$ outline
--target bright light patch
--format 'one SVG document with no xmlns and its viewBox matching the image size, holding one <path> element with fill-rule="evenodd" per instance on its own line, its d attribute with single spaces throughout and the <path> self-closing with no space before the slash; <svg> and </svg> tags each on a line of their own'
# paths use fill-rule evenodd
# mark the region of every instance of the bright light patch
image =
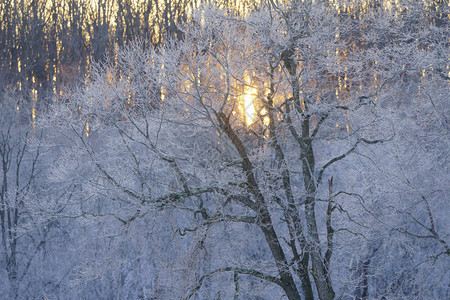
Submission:
<svg viewBox="0 0 450 300">
<path fill-rule="evenodd" d="M 256 95 L 256 89 L 252 87 L 247 86 L 245 89 L 244 102 L 244 107 L 246 119 L 246 123 L 247 125 L 251 125 L 254 121 L 256 115 L 256 111 L 254 106 L 253 103 L 253 99 Z"/>
<path fill-rule="evenodd" d="M 245 80 L 243 103 L 244 107 L 245 121 L 247 126 L 251 125 L 255 120 L 256 114 L 256 110 L 254 106 L 253 101 L 257 94 L 257 89 L 251 86 L 252 81 L 250 77 L 246 71 L 244 80 Z"/>
</svg>

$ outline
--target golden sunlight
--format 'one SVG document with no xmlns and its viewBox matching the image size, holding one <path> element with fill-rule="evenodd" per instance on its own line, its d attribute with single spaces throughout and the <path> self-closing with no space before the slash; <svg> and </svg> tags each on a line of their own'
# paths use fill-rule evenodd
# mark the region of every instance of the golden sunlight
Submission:
<svg viewBox="0 0 450 300">
<path fill-rule="evenodd" d="M 256 111 L 253 102 L 257 94 L 257 89 L 249 85 L 246 85 L 244 91 L 244 101 L 243 106 L 244 104 L 245 119 L 247 126 L 251 125 L 255 120 L 256 115 Z"/>
</svg>

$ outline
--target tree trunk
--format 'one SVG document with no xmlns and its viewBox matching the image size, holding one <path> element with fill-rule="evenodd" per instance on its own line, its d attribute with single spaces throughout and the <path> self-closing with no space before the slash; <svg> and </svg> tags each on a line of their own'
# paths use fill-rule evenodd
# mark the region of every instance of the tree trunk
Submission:
<svg viewBox="0 0 450 300">
<path fill-rule="evenodd" d="M 272 222 L 268 211 L 266 207 L 261 207 L 261 223 L 260 227 L 263 232 L 272 254 L 275 260 L 280 276 L 280 278 L 283 284 L 283 289 L 286 293 L 287 299 L 294 300 L 301 299 L 298 291 L 289 268 L 285 255 L 279 243 L 278 238 L 272 224 Z"/>
<path fill-rule="evenodd" d="M 217 118 L 222 129 L 226 134 L 238 152 L 243 161 L 242 168 L 246 176 L 249 191 L 255 196 L 259 222 L 259 226 L 263 232 L 277 267 L 282 283 L 282 287 L 285 292 L 289 300 L 299 300 L 301 298 L 290 271 L 288 263 L 273 226 L 269 211 L 264 198 L 260 191 L 255 177 L 253 171 L 253 167 L 248 156 L 244 145 L 232 128 L 228 118 L 222 113 L 218 113 Z"/>
<path fill-rule="evenodd" d="M 304 184 L 307 195 L 305 205 L 305 210 L 308 233 L 309 237 L 310 253 L 312 264 L 312 273 L 319 297 L 319 299 L 324 300 L 333 299 L 335 295 L 328 272 L 323 261 L 320 249 L 320 241 L 318 233 L 317 224 L 315 213 L 315 203 L 316 185 L 314 173 L 315 167 L 315 159 L 312 145 L 312 141 L 309 140 L 309 124 L 310 120 L 307 116 L 302 123 L 302 137 L 305 142 L 304 152 L 302 150 L 302 169 L 304 180 Z"/>
</svg>

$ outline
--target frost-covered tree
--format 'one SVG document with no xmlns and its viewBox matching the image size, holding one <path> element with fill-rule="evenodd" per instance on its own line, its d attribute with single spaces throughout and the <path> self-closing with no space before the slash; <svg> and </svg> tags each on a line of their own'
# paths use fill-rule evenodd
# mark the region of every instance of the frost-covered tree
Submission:
<svg viewBox="0 0 450 300">
<path fill-rule="evenodd" d="M 163 48 L 143 50 L 138 42 L 119 51 L 115 60 L 96 66 L 87 84 L 68 96 L 42 121 L 59 139 L 64 136 L 67 146 L 53 172 L 59 187 L 77 186 L 76 196 L 82 205 L 72 208 L 71 214 L 101 229 L 100 242 L 89 256 L 77 279 L 86 289 L 82 294 L 108 290 L 128 298 L 246 298 L 257 295 L 274 298 L 284 295 L 289 299 L 378 298 L 441 298 L 448 294 L 447 262 L 449 254 L 445 222 L 448 173 L 448 109 L 445 104 L 447 91 L 445 28 L 418 6 L 403 10 L 389 10 L 375 5 L 363 14 L 353 11 L 338 13 L 335 8 L 318 1 L 293 1 L 283 5 L 269 1 L 244 19 L 216 8 L 203 8 L 183 30 L 183 40 L 168 42 Z M 100 256 L 106 246 L 108 256 Z"/>
<path fill-rule="evenodd" d="M 39 241 L 36 245 L 26 232 L 21 232 L 21 226 L 28 215 L 27 206 L 29 197 L 33 197 L 33 187 L 37 174 L 36 166 L 39 156 L 39 149 L 35 150 L 31 149 L 29 141 L 32 129 L 24 113 L 19 111 L 21 103 L 15 99 L 14 91 L 6 91 L 1 95 L 0 102 L 2 109 L 0 116 L 0 142 L 1 180 L 0 205 L 1 257 L 2 273 L 7 275 L 7 281 L 3 282 L 6 287 L 9 282 L 10 288 L 9 297 L 17 300 L 20 282 L 26 274 L 32 259 L 41 246 Z M 22 255 L 28 251 L 28 255 Z"/>
<path fill-rule="evenodd" d="M 47 294 L 56 295 L 63 295 L 66 291 L 64 282 L 73 262 L 70 252 L 65 251 L 70 244 L 67 238 L 77 233 L 72 225 L 69 230 L 67 221 L 63 219 L 66 208 L 69 204 L 73 189 L 56 188 L 50 181 L 50 167 L 55 161 L 57 150 L 47 147 L 44 131 L 33 126 L 35 113 L 30 103 L 24 97 L 23 91 L 7 88 L 0 91 L 0 279 L 0 284 L 2 288 L 2 294 L 0 298 L 9 299 L 35 298 L 41 296 L 45 298 Z"/>
</svg>

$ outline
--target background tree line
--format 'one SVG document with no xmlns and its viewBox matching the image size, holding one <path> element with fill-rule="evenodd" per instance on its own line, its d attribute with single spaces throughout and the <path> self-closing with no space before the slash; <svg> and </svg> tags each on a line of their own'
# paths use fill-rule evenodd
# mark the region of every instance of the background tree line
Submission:
<svg viewBox="0 0 450 300">
<path fill-rule="evenodd" d="M 123 0 L 101 0 L 97 1 L 81 0 L 66 0 L 62 1 L 48 0 L 0 0 L 0 87 L 12 85 L 24 90 L 37 89 L 40 98 L 44 99 L 49 95 L 58 93 L 66 85 L 73 86 L 89 74 L 89 69 L 93 61 L 100 62 L 106 55 L 113 56 L 116 49 L 140 37 L 146 41 L 146 47 L 154 47 L 163 43 L 166 35 L 173 35 L 182 38 L 182 33 L 177 26 L 188 20 L 193 12 L 199 5 L 210 2 L 209 0 L 185 0 L 181 1 L 159 0 L 143 0 L 139 1 Z M 355 18 L 375 7 L 396 8 L 396 2 L 381 0 L 351 1 L 328 1 L 330 6 L 334 6 L 338 11 L 343 12 L 343 17 L 351 10 Z M 444 27 L 448 21 L 445 0 L 429 0 L 424 7 L 424 17 L 435 18 L 437 23 Z M 221 0 L 212 2 L 219 6 L 244 14 L 258 8 L 260 1 L 236 0 Z"/>
<path fill-rule="evenodd" d="M 130 0 L 101 0 L 97 1 L 81 0 L 66 0 L 62 1 L 48 0 L 1 0 L 0 5 L 0 86 L 12 85 L 24 90 L 35 89 L 39 91 L 39 98 L 44 99 L 53 93 L 58 93 L 63 86 L 73 86 L 89 74 L 89 69 L 93 61 L 100 62 L 107 55 L 112 56 L 115 50 L 133 40 L 140 38 L 146 41 L 146 47 L 154 47 L 163 43 L 166 36 L 171 35 L 181 39 L 181 32 L 176 25 L 187 21 L 191 12 L 205 1 L 187 0 L 183 1 L 153 0 L 134 1 Z M 216 3 L 238 10 L 252 9 L 257 5 L 251 1 L 244 1 L 225 0 Z"/>
</svg>

